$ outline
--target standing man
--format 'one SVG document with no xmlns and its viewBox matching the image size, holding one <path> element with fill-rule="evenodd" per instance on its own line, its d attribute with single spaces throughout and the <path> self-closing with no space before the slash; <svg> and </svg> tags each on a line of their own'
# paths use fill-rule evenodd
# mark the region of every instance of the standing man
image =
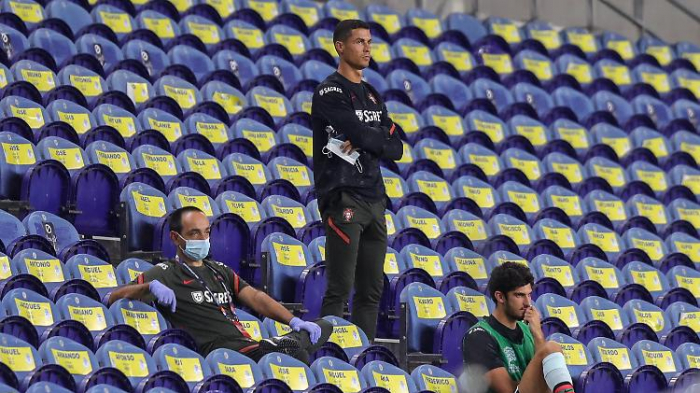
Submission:
<svg viewBox="0 0 700 393">
<path fill-rule="evenodd" d="M 304 321 L 292 315 L 286 308 L 266 294 L 250 286 L 233 271 L 222 263 L 206 259 L 209 252 L 210 223 L 206 215 L 197 207 L 184 207 L 174 211 L 169 218 L 170 239 L 177 246 L 177 256 L 175 261 L 160 263 L 138 277 L 131 283 L 112 292 L 109 299 L 110 304 L 121 298 L 133 299 L 156 303 L 159 310 L 174 327 L 185 330 L 195 339 L 200 353 L 205 356 L 216 348 L 227 348 L 240 352 L 256 361 L 269 352 L 282 352 L 308 363 L 310 354 L 326 342 L 332 333 L 332 324 L 322 319 L 312 322 Z M 252 339 L 237 318 L 236 306 L 246 306 L 261 315 L 290 326 L 293 331 L 286 335 L 257 341 Z"/>
<path fill-rule="evenodd" d="M 343 316 L 344 307 L 354 283 L 355 292 L 353 300 L 352 321 L 364 331 L 370 340 L 375 338 L 378 307 L 383 288 L 383 267 L 387 244 L 387 236 L 384 212 L 386 207 L 384 186 L 379 164 L 381 159 L 399 160 L 402 156 L 402 144 L 379 93 L 369 84 L 362 80 L 362 71 L 370 64 L 371 36 L 368 23 L 358 20 L 344 20 L 337 25 L 333 37 L 335 48 L 340 58 L 339 69 L 320 84 L 314 94 L 312 104 L 313 149 L 315 182 L 319 208 L 325 225 L 326 235 L 326 273 L 328 282 L 320 315 Z"/>
<path fill-rule="evenodd" d="M 515 262 L 507 262 L 493 269 L 488 285 L 489 294 L 496 304 L 493 314 L 474 325 L 464 338 L 462 347 L 464 360 L 467 371 L 472 378 L 484 378 L 484 383 L 492 393 L 542 393 L 550 391 L 554 393 L 574 393 L 574 389 L 561 347 L 553 341 L 546 341 L 540 323 L 539 311 L 532 304 L 531 297 L 534 278 L 528 267 Z M 480 381 L 475 380 L 473 385 L 478 385 Z"/>
</svg>

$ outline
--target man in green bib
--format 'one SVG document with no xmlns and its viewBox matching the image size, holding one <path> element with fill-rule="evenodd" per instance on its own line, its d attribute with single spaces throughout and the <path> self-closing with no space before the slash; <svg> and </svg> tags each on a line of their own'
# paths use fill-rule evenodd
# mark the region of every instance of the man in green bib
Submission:
<svg viewBox="0 0 700 393">
<path fill-rule="evenodd" d="M 532 303 L 531 297 L 534 278 L 528 267 L 518 263 L 507 262 L 493 269 L 488 285 L 489 294 L 497 306 L 492 315 L 479 321 L 465 336 L 463 342 L 463 353 L 466 370 L 471 379 L 483 377 L 489 393 L 574 393 L 573 383 L 567 368 L 561 347 L 553 341 L 546 341 L 540 325 L 540 315 Z M 473 381 L 475 386 L 480 381 Z"/>
</svg>

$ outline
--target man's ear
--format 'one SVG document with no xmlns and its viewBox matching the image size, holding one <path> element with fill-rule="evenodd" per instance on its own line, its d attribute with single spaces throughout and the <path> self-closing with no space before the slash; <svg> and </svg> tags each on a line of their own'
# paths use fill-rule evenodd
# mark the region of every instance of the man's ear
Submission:
<svg viewBox="0 0 700 393">
<path fill-rule="evenodd" d="M 497 291 L 494 293 L 497 303 L 505 303 L 505 296 L 501 291 Z"/>
<path fill-rule="evenodd" d="M 178 243 L 179 236 L 178 236 L 177 232 L 173 231 L 170 231 L 169 236 L 172 242 L 177 245 Z"/>
<path fill-rule="evenodd" d="M 342 55 L 342 53 L 344 49 L 344 43 L 341 41 L 336 41 L 334 44 L 336 50 L 339 55 Z"/>
</svg>

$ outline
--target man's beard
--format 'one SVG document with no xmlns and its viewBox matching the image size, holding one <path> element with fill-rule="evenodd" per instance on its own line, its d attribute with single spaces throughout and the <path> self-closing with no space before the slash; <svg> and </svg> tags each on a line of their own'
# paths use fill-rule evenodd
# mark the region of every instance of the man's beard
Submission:
<svg viewBox="0 0 700 393">
<path fill-rule="evenodd" d="M 510 318 L 517 321 L 521 321 L 524 319 L 524 315 L 526 311 L 527 310 L 520 310 L 509 307 L 506 308 L 506 313 L 508 316 Z"/>
</svg>

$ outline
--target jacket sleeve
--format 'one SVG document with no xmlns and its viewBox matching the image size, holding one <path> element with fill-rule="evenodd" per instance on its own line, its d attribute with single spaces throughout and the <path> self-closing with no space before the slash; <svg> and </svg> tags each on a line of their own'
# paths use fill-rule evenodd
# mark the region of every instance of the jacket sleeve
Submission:
<svg viewBox="0 0 700 393">
<path fill-rule="evenodd" d="M 396 161 L 401 159 L 403 154 L 403 145 L 399 136 L 399 132 L 396 130 L 395 125 L 388 115 L 388 111 L 385 104 L 382 104 L 382 120 L 381 125 L 389 128 L 390 132 L 389 131 L 390 136 L 385 142 L 383 152 L 380 158 Z"/>
<path fill-rule="evenodd" d="M 339 133 L 345 135 L 354 147 L 370 153 L 378 157 L 382 157 L 385 145 L 391 137 L 389 128 L 385 126 L 375 127 L 371 127 L 360 121 L 351 104 L 349 99 L 338 84 L 331 84 L 325 83 L 320 86 L 314 96 L 312 106 L 312 116 L 324 119 Z"/>
</svg>

